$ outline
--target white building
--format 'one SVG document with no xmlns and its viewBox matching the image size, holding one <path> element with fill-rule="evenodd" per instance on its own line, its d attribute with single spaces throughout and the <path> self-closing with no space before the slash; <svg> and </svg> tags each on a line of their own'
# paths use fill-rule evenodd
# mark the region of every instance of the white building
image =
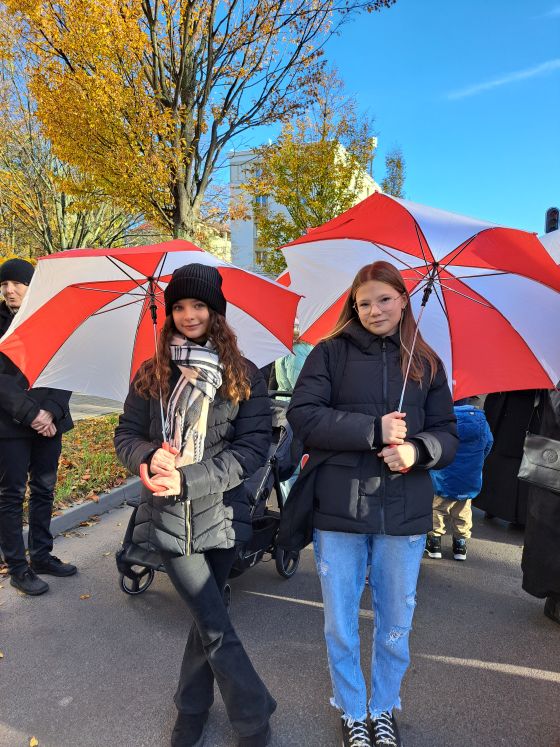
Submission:
<svg viewBox="0 0 560 747">
<path fill-rule="evenodd" d="M 232 262 L 236 265 L 250 270 L 263 271 L 258 263 L 269 249 L 277 247 L 263 247 L 259 244 L 257 228 L 253 218 L 253 212 L 252 205 L 248 205 L 249 213 L 247 219 L 231 220 L 230 224 L 231 232 L 231 248 Z M 252 150 L 234 151 L 229 154 L 231 197 L 232 201 L 241 198 L 242 194 L 239 185 L 246 181 L 254 164 L 256 157 L 256 151 Z M 381 191 L 380 187 L 369 173 L 364 173 L 362 190 L 357 197 L 356 204 L 376 191 Z M 287 213 L 286 209 L 267 196 L 258 198 L 258 203 L 262 206 L 267 206 L 271 211 Z M 377 138 L 372 138 L 374 150 L 377 146 Z M 245 203 L 248 198 L 245 193 Z"/>
</svg>

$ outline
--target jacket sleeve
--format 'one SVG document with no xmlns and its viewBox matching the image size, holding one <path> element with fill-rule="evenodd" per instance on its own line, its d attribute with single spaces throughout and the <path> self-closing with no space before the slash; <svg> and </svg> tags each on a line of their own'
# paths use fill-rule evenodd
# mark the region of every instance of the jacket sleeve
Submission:
<svg viewBox="0 0 560 747">
<path fill-rule="evenodd" d="M 485 421 L 485 434 L 486 440 L 484 450 L 484 459 L 486 459 L 492 448 L 494 441 L 493 435 L 491 431 L 490 427 L 487 421 Z"/>
<path fill-rule="evenodd" d="M 71 393 L 70 391 L 54 389 L 48 389 L 48 393 L 41 403 L 41 408 L 52 413 L 55 423 L 62 420 L 69 415 L 69 404 Z"/>
<path fill-rule="evenodd" d="M 212 457 L 204 459 L 201 462 L 179 468 L 183 475 L 183 483 L 186 489 L 186 497 L 193 500 L 207 495 L 226 492 L 236 487 L 265 464 L 272 438 L 272 421 L 270 401 L 266 383 L 261 372 L 252 367 L 250 372 L 251 382 L 251 394 L 249 399 L 241 402 L 233 424 L 234 428 L 234 436 L 227 448 Z"/>
<path fill-rule="evenodd" d="M 376 421 L 380 419 L 362 413 L 337 410 L 331 404 L 332 375 L 329 365 L 329 352 L 326 345 L 319 343 L 310 353 L 303 366 L 293 393 L 287 415 L 288 420 L 298 438 L 302 440 L 307 448 L 338 451 L 367 451 L 375 447 Z"/>
<path fill-rule="evenodd" d="M 120 416 L 115 432 L 114 443 L 117 456 L 123 465 L 133 474 L 138 475 L 142 463 L 147 462 L 150 456 L 161 444 L 150 440 L 150 401 L 140 396 L 131 385 L 130 389 L 124 404 L 123 412 Z"/>
<path fill-rule="evenodd" d="M 0 354 L 0 408 L 10 416 L 16 423 L 29 426 L 37 416 L 41 408 L 33 398 L 29 396 L 28 392 L 22 384 L 21 380 L 12 373 L 7 372 L 6 367 L 6 360 L 3 354 Z"/>
<path fill-rule="evenodd" d="M 414 467 L 430 470 L 439 470 L 451 463 L 455 456 L 459 443 L 457 432 L 456 417 L 453 408 L 453 403 L 446 376 L 442 366 L 439 366 L 435 377 L 431 385 L 427 395 L 424 408 L 425 412 L 424 430 L 407 439 L 417 446 L 419 455 Z"/>
</svg>

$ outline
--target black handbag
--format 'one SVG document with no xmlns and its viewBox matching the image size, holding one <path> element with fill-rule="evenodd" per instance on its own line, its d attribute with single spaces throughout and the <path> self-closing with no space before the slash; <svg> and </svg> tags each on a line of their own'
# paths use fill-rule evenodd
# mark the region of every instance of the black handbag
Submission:
<svg viewBox="0 0 560 747">
<path fill-rule="evenodd" d="M 530 432 L 531 422 L 540 402 L 540 392 L 536 392 L 535 407 L 524 442 L 522 459 L 518 474 L 518 479 L 540 488 L 560 494 L 560 441 Z"/>
</svg>

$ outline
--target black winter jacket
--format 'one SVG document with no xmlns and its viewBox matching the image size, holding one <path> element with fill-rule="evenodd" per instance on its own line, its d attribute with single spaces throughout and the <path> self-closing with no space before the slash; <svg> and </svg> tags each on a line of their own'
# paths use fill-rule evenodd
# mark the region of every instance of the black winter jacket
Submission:
<svg viewBox="0 0 560 747">
<path fill-rule="evenodd" d="M 52 413 L 59 434 L 70 430 L 73 426 L 69 408 L 70 392 L 51 388 L 38 388 L 30 389 L 27 379 L 11 360 L 4 355 L 0 353 L 0 438 L 13 438 L 32 437 L 36 432 L 29 426 L 37 416 L 41 408 Z M 0 302 L 0 338 L 6 333 L 14 317 L 5 303 Z"/>
<path fill-rule="evenodd" d="M 391 535 L 408 535 L 421 534 L 431 530 L 433 491 L 428 469 L 441 469 L 453 460 L 458 444 L 453 404 L 443 367 L 439 369 L 431 385 L 428 372 L 421 387 L 415 382 L 408 382 L 402 410 L 406 413 L 407 439 L 416 445 L 419 455 L 417 462 L 409 472 L 404 474 L 391 472 L 376 452 L 383 447 L 381 436 L 381 417 L 397 409 L 403 381 L 398 335 L 383 338 L 373 335 L 358 322 L 352 322 L 340 338 L 318 344 L 308 357 L 295 388 L 287 416 L 296 435 L 302 439 L 311 457 L 309 465 L 317 464 L 313 481 L 313 527 L 325 530 L 361 533 L 385 533 Z M 336 361 L 341 356 L 345 363 L 336 393 L 332 391 Z"/>
<path fill-rule="evenodd" d="M 187 497 L 192 501 L 191 534 L 191 552 L 201 552 L 211 549 L 234 547 L 235 542 L 245 542 L 251 537 L 249 493 L 242 482 L 265 463 L 272 437 L 271 411 L 266 384 L 262 375 L 252 363 L 247 362 L 251 384 L 251 398 L 236 405 L 217 394 L 209 409 L 203 458 L 200 462 L 180 468 Z M 175 555 L 184 555 L 186 551 L 186 523 L 184 502 L 173 497 L 156 497 L 143 485 L 132 538 L 135 558 L 140 559 L 143 552 L 147 565 L 158 565 L 157 555 L 162 550 Z M 120 461 L 134 474 L 139 474 L 140 467 L 162 443 L 162 432 L 159 400 L 141 398 L 131 385 L 115 434 L 115 448 Z M 171 391 L 179 378 L 179 368 L 172 362 Z"/>
</svg>

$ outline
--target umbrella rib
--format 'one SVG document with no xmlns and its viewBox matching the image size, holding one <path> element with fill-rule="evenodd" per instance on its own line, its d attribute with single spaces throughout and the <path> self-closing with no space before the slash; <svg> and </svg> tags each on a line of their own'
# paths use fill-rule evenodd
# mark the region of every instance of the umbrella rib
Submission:
<svg viewBox="0 0 560 747">
<path fill-rule="evenodd" d="M 116 263 L 112 257 L 108 256 L 107 259 L 121 272 L 133 282 L 143 291 L 143 284 L 141 283 L 120 266 Z"/>
<path fill-rule="evenodd" d="M 498 272 L 479 273 L 472 275 L 466 275 L 462 276 L 460 275 L 454 274 L 454 277 L 458 279 L 466 279 L 483 277 L 508 275 L 512 273 L 506 271 L 496 271 Z"/>
<path fill-rule="evenodd" d="M 401 263 L 411 270 L 417 274 L 423 279 L 425 278 L 425 275 L 419 270 L 411 265 L 408 264 L 403 260 L 396 257 L 389 251 L 383 246 L 382 246 L 376 242 L 370 242 L 382 251 L 386 253 L 390 256 L 396 261 Z"/>
<path fill-rule="evenodd" d="M 91 316 L 92 317 L 118 310 L 126 307 L 132 305 L 137 304 L 143 302 L 144 299 L 139 298 L 124 304 L 118 306 L 114 306 L 110 308 L 106 308 L 102 310 L 92 313 Z"/>
<path fill-rule="evenodd" d="M 479 304 L 484 306 L 488 308 L 494 308 L 489 304 L 485 303 L 469 296 L 443 283 L 439 279 L 440 286 L 453 293 L 455 293 L 471 301 Z"/>
<path fill-rule="evenodd" d="M 80 290 L 89 291 L 100 292 L 122 296 L 127 295 L 132 296 L 136 296 L 139 298 L 145 297 L 145 290 L 142 294 L 140 293 L 135 293 L 128 291 L 118 291 L 102 288 L 87 287 L 79 285 L 71 286 Z"/>
<path fill-rule="evenodd" d="M 436 285 L 435 283 L 433 287 L 438 301 L 446 318 L 449 323 L 449 319 L 448 315 L 443 299 L 441 298 Z M 439 280 L 440 284 L 441 286 L 441 280 L 440 282 Z"/>
<path fill-rule="evenodd" d="M 456 255 L 450 258 L 448 262 L 439 269 L 446 270 L 450 263 L 454 263 L 457 258 L 474 240 L 482 231 L 470 237 L 463 247 L 459 249 Z"/>
<path fill-rule="evenodd" d="M 429 270 L 429 266 L 424 250 L 421 238 L 419 227 L 415 220 L 414 224 L 417 236 L 424 260 L 426 267 L 427 270 Z"/>
</svg>

